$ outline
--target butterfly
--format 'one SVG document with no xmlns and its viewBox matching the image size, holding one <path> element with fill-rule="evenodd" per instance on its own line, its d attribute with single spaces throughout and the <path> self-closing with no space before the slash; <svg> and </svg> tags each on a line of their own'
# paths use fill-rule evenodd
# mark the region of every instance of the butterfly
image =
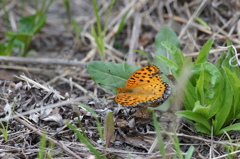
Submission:
<svg viewBox="0 0 240 159">
<path fill-rule="evenodd" d="M 133 73 L 128 79 L 124 87 L 117 87 L 116 89 L 118 93 L 115 97 L 115 101 L 120 104 L 124 106 L 140 106 L 144 105 L 155 106 L 163 103 L 168 97 L 170 95 L 171 89 L 170 85 L 168 83 L 164 82 L 160 76 L 160 69 L 155 65 L 149 65 L 144 67 L 143 67 Z"/>
</svg>

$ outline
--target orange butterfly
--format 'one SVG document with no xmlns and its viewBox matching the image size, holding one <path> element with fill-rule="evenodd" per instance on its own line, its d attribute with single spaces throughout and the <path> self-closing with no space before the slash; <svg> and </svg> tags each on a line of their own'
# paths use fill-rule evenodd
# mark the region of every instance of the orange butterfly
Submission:
<svg viewBox="0 0 240 159">
<path fill-rule="evenodd" d="M 141 68 L 133 73 L 128 79 L 124 87 L 120 87 L 116 88 L 116 89 L 118 93 L 115 97 L 115 101 L 120 104 L 124 106 L 136 106 L 143 105 L 156 106 L 156 103 L 163 103 L 168 97 L 170 93 L 171 89 L 170 85 L 162 81 L 162 80 L 160 76 L 160 70 L 157 66 L 153 65 L 149 65 Z"/>
</svg>

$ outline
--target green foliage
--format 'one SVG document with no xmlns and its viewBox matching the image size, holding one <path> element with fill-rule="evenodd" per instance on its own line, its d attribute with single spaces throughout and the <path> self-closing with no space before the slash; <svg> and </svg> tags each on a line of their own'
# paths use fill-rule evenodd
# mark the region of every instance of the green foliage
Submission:
<svg viewBox="0 0 240 159">
<path fill-rule="evenodd" d="M 96 121 L 98 132 L 101 139 L 103 140 L 103 135 L 102 128 L 100 122 L 98 118 L 98 116 L 92 108 L 88 106 L 83 104 L 84 103 L 79 103 L 80 106 L 90 112 L 94 117 Z"/>
<path fill-rule="evenodd" d="M 186 86 L 184 90 L 185 96 L 184 101 L 184 106 L 186 110 L 178 112 L 176 113 L 182 116 L 193 121 L 197 131 L 211 135 L 211 127 L 213 127 L 213 134 L 216 135 L 223 133 L 225 131 L 236 130 L 240 130 L 239 123 L 233 125 L 227 126 L 231 121 L 240 117 L 240 109 L 238 109 L 240 97 L 239 88 L 240 83 L 239 76 L 239 68 L 232 68 L 228 63 L 229 60 L 233 55 L 232 49 L 229 49 L 228 55 L 224 58 L 220 58 L 216 65 L 213 64 L 207 61 L 207 57 L 213 43 L 213 40 L 211 39 L 204 45 L 200 52 L 198 57 L 195 62 L 191 62 L 192 67 L 190 71 L 191 71 L 191 76 L 188 80 Z M 161 56 L 158 57 L 162 62 L 170 68 L 173 74 L 177 81 L 182 71 L 184 61 L 186 60 L 182 55 L 181 51 L 177 48 L 171 44 L 167 42 L 162 42 L 163 46 L 172 54 L 173 59 L 171 60 L 165 58 Z"/>
<path fill-rule="evenodd" d="M 194 147 L 192 146 L 190 146 L 188 150 L 185 154 L 185 158 L 180 148 L 180 144 L 177 136 L 175 133 L 173 137 L 158 123 L 155 113 L 153 111 L 153 121 L 156 134 L 158 142 L 158 146 L 160 153 L 162 156 L 162 158 L 167 158 L 166 153 L 165 147 L 161 133 L 160 129 L 166 134 L 167 134 L 170 139 L 172 142 L 174 146 L 176 152 L 174 156 L 173 155 L 173 159 L 178 159 L 176 158 L 185 159 L 189 159 L 191 158 L 194 151 Z"/>
<path fill-rule="evenodd" d="M 105 88 L 107 88 L 111 90 L 112 92 L 116 93 L 115 87 L 123 87 L 126 82 L 126 81 L 131 74 L 138 69 L 139 69 L 139 67 L 133 66 L 130 65 L 125 63 L 121 64 L 106 62 L 95 61 L 88 64 L 87 68 L 88 72 L 93 80 L 99 85 Z"/>
<path fill-rule="evenodd" d="M 76 127 L 69 123 L 67 123 L 67 126 L 75 132 L 79 140 L 88 147 L 91 152 L 98 158 L 96 159 L 102 159 L 101 155 L 100 154 L 95 148 L 89 141 L 85 136 L 84 138 L 84 135 L 78 131 Z"/>
<path fill-rule="evenodd" d="M 229 60 L 234 56 L 233 48 L 229 48 L 227 55 L 222 55 L 216 63 L 215 65 L 207 61 L 207 57 L 213 43 L 212 39 L 206 42 L 206 43 L 202 48 L 196 61 L 194 62 L 189 58 L 185 58 L 179 47 L 179 43 L 175 34 L 168 27 L 163 27 L 159 32 L 156 38 L 156 49 L 160 50 L 154 58 L 154 64 L 158 66 L 162 72 L 166 73 L 171 72 L 177 82 L 181 83 L 179 78 L 185 65 L 191 66 L 189 71 L 191 74 L 190 78 L 185 81 L 183 104 L 186 110 L 178 112 L 176 113 L 190 120 L 194 121 L 194 125 L 198 132 L 200 132 L 211 135 L 211 126 L 213 129 L 213 134 L 216 135 L 221 134 L 225 131 L 240 130 L 240 123 L 229 125 L 232 120 L 240 118 L 240 111 L 239 107 L 240 99 L 240 72 L 238 67 L 233 67 L 229 64 Z M 137 67 L 126 64 L 120 64 L 100 62 L 93 62 L 88 65 L 87 69 L 93 80 L 101 86 L 110 89 L 112 92 L 116 93 L 115 87 L 122 87 L 128 78 L 134 71 L 138 69 Z M 162 75 L 161 75 L 164 81 L 171 83 Z M 229 41 L 227 41 L 229 47 L 231 45 Z"/>
<path fill-rule="evenodd" d="M 5 35 L 7 36 L 8 40 L 5 44 L 0 44 L 0 55 L 5 56 L 9 56 L 12 52 L 13 48 L 19 48 L 17 55 L 22 56 L 27 56 L 29 47 L 32 40 L 33 36 L 37 34 L 45 24 L 46 20 L 46 13 L 53 1 L 54 0 L 48 0 L 50 1 L 45 0 L 41 1 L 41 5 L 42 6 L 38 6 L 38 3 L 40 3 L 36 0 L 35 3 L 36 8 L 36 12 L 35 14 L 24 17 L 21 18 L 18 22 L 19 29 L 18 32 L 6 32 Z"/>
<path fill-rule="evenodd" d="M 6 127 L 2 122 L 1 120 L 0 123 L 0 127 L 1 125 L 0 132 L 3 134 L 5 142 L 8 142 L 8 130 L 9 122 L 8 120 Z"/>
<path fill-rule="evenodd" d="M 45 158 L 45 154 L 46 142 L 46 133 L 45 133 L 41 136 L 40 145 L 40 146 L 38 154 L 38 159 L 44 159 Z"/>
<path fill-rule="evenodd" d="M 95 26 L 91 26 L 91 32 L 94 38 L 98 48 L 100 54 L 103 61 L 105 58 L 105 38 L 106 32 L 108 21 L 110 14 L 110 13 L 115 2 L 115 0 L 112 0 L 110 5 L 108 9 L 108 13 L 107 13 L 103 29 L 102 30 L 101 21 L 99 15 L 99 10 L 97 6 L 97 2 L 96 0 L 92 0 L 94 10 L 96 19 L 97 30 L 93 27 Z"/>
<path fill-rule="evenodd" d="M 31 41 L 34 35 L 38 33 L 43 26 L 45 25 L 46 17 L 44 14 L 40 13 L 36 13 L 36 14 L 28 16 L 22 18 L 18 21 L 19 27 L 19 31 L 17 32 L 7 32 L 4 34 L 8 37 L 9 41 L 13 40 L 13 45 L 20 48 L 18 55 L 25 56 L 27 55 L 27 51 L 29 47 Z"/>
<path fill-rule="evenodd" d="M 171 53 L 170 55 L 169 53 L 166 49 L 162 44 L 162 42 L 169 42 L 175 46 L 175 48 L 179 48 L 180 47 L 180 43 L 177 37 L 176 33 L 167 26 L 163 26 L 159 32 L 157 34 L 155 38 L 155 42 L 154 44 L 156 52 L 156 54 L 154 58 L 154 62 L 153 63 L 158 65 L 161 70 L 164 74 L 170 74 L 169 70 L 165 64 L 159 61 L 159 57 L 158 59 L 157 56 L 161 56 L 165 57 L 170 60 L 174 59 L 173 58 Z"/>
</svg>

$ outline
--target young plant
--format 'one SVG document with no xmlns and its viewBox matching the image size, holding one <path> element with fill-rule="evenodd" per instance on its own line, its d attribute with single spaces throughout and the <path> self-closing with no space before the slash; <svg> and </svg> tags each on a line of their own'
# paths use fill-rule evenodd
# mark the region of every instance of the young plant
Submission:
<svg viewBox="0 0 240 159">
<path fill-rule="evenodd" d="M 36 13 L 32 15 L 27 16 L 22 18 L 18 21 L 19 29 L 19 31 L 17 32 L 6 32 L 5 35 L 7 36 L 8 40 L 7 44 L 3 45 L 3 44 L 0 45 L 0 49 L 5 52 L 1 55 L 4 55 L 9 56 L 12 51 L 13 47 L 15 47 L 19 48 L 19 53 L 18 51 L 17 55 L 22 56 L 27 56 L 29 47 L 32 40 L 33 36 L 37 34 L 45 24 L 46 20 L 46 13 L 51 4 L 52 4 L 53 0 L 51 0 L 47 3 L 46 1 L 48 0 L 43 0 L 41 4 L 42 4 L 39 9 L 38 6 L 39 1 L 35 1 L 36 3 Z"/>
<path fill-rule="evenodd" d="M 3 134 L 5 142 L 8 142 L 8 132 L 9 120 L 6 125 L 6 127 L 2 122 L 1 120 L 0 123 L 0 127 L 1 125 L 0 132 Z"/>
<path fill-rule="evenodd" d="M 184 159 L 190 159 L 192 156 L 194 151 L 194 147 L 192 146 L 190 146 L 188 150 L 185 154 L 185 156 L 184 157 L 182 150 L 181 152 L 179 141 L 177 135 L 175 134 L 173 138 L 158 122 L 155 114 L 153 111 L 153 121 L 156 134 L 158 141 L 158 146 L 160 153 L 161 154 L 163 159 L 167 158 L 166 154 L 165 147 L 160 130 L 160 129 L 166 134 L 167 134 L 173 144 L 176 151 L 175 155 L 171 158 L 175 159 L 177 158 Z"/>
<path fill-rule="evenodd" d="M 67 126 L 71 129 L 76 133 L 79 140 L 88 147 L 91 152 L 95 155 L 97 159 L 102 159 L 101 155 L 100 154 L 95 147 L 91 144 L 87 138 L 83 136 L 83 134 L 78 131 L 76 127 L 69 123 L 67 123 Z"/>
<path fill-rule="evenodd" d="M 230 59 L 235 55 L 230 47 L 227 55 L 223 54 L 221 56 L 215 65 L 207 61 L 207 56 L 212 46 L 213 40 L 211 39 L 204 45 L 199 54 L 195 62 L 190 63 L 192 64 L 191 72 L 191 76 L 188 80 L 186 86 L 184 90 L 185 97 L 183 101 L 186 110 L 177 112 L 177 114 L 194 121 L 194 125 L 198 132 L 205 133 L 211 135 L 211 127 L 213 127 L 213 134 L 216 135 L 221 134 L 225 131 L 236 130 L 240 130 L 240 124 L 238 123 L 232 125 L 228 125 L 232 120 L 240 118 L 240 110 L 238 109 L 239 105 L 240 98 L 240 94 L 238 90 L 240 89 L 240 75 L 238 67 L 232 67 L 229 63 Z M 167 42 L 163 42 L 163 44 L 166 48 L 173 56 L 173 60 L 166 59 L 165 57 L 159 56 L 159 59 L 169 67 L 173 73 L 173 77 L 174 76 L 178 82 L 182 67 L 185 60 L 180 50 L 176 48 L 171 44 Z"/>
<path fill-rule="evenodd" d="M 38 154 L 38 159 L 44 159 L 45 158 L 45 154 L 46 142 L 46 133 L 43 133 L 42 137 L 41 135 L 40 146 Z"/>
<path fill-rule="evenodd" d="M 99 10 L 97 6 L 97 2 L 96 0 L 92 0 L 93 5 L 95 14 L 97 27 L 97 32 L 96 30 L 93 25 L 92 27 L 91 25 L 91 31 L 96 43 L 100 54 L 103 61 L 105 58 L 105 38 L 106 32 L 108 21 L 110 14 L 110 13 L 115 2 L 115 0 L 112 0 L 108 10 L 108 13 L 107 13 L 103 29 L 102 30 L 101 21 L 98 13 L 99 11 Z"/>
</svg>

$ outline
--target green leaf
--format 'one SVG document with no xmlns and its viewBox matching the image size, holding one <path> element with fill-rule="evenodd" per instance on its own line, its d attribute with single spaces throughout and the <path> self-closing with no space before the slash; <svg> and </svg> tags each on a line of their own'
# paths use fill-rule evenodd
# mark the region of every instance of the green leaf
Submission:
<svg viewBox="0 0 240 159">
<path fill-rule="evenodd" d="M 172 29 L 167 26 L 163 26 L 160 30 L 156 36 L 155 40 L 155 44 L 156 55 L 158 56 L 160 55 L 165 57 L 171 60 L 173 59 L 171 53 L 170 55 L 164 47 L 163 47 L 162 43 L 163 41 L 167 41 L 171 43 L 177 48 L 181 47 L 180 46 L 180 43 L 176 34 Z M 159 59 L 154 58 L 154 63 L 156 64 L 157 62 L 160 69 L 166 74 L 170 74 L 169 70 L 167 68 L 164 64 L 162 64 L 157 61 Z"/>
<path fill-rule="evenodd" d="M 205 126 L 200 123 L 195 123 L 194 126 L 196 128 L 197 132 L 199 132 L 210 135 L 211 134 L 210 129 L 205 127 Z"/>
<path fill-rule="evenodd" d="M 200 51 L 200 52 L 195 62 L 195 64 L 197 64 L 201 63 L 206 62 L 207 58 L 207 56 L 210 50 L 214 40 L 212 39 L 211 39 L 207 41 L 204 45 Z"/>
<path fill-rule="evenodd" d="M 19 32 L 25 33 L 27 34 L 34 35 L 40 31 L 41 29 L 45 24 L 46 20 L 46 16 L 43 14 L 39 12 L 33 15 L 27 16 L 22 18 L 18 21 L 20 29 Z"/>
<path fill-rule="evenodd" d="M 165 25 L 166 26 L 163 26 L 157 34 L 155 40 L 155 45 L 156 55 L 161 55 L 167 57 L 167 52 L 165 48 L 163 47 L 162 42 L 165 41 L 169 42 L 174 45 L 174 46 L 178 48 L 180 47 L 180 43 L 176 34 L 171 28 Z"/>
<path fill-rule="evenodd" d="M 185 158 L 186 159 L 191 159 L 192 156 L 194 151 L 194 146 L 191 145 L 186 153 Z"/>
<path fill-rule="evenodd" d="M 233 97 L 233 103 L 231 111 L 229 116 L 232 117 L 228 120 L 232 120 L 237 115 L 240 113 L 239 105 L 240 101 L 240 80 L 237 76 L 237 75 L 231 72 L 231 70 L 226 67 L 223 67 L 224 71 L 226 77 L 228 78 L 232 94 L 231 94 Z"/>
<path fill-rule="evenodd" d="M 112 92 L 116 93 L 116 87 L 123 87 L 131 74 L 138 69 L 139 69 L 139 67 L 133 66 L 125 63 L 123 64 L 119 64 L 107 62 L 96 61 L 88 64 L 87 68 L 88 72 L 93 80 L 99 85 L 102 87 L 110 89 Z"/>
<path fill-rule="evenodd" d="M 222 134 L 222 133 L 235 130 L 238 131 L 240 130 L 240 123 L 235 123 L 237 124 L 230 125 L 221 129 L 216 135 Z"/>
<path fill-rule="evenodd" d="M 205 117 L 207 118 L 209 113 L 210 107 L 208 106 L 202 106 L 199 101 L 196 101 L 193 111 L 194 112 L 198 114 L 200 114 Z"/>
<path fill-rule="evenodd" d="M 163 64 L 167 66 L 169 68 L 170 68 L 174 77 L 177 77 L 178 72 L 179 74 L 180 69 L 176 63 L 174 61 L 170 60 L 167 58 L 163 56 L 159 55 L 160 56 L 155 56 L 155 60 L 154 64 L 158 66 L 164 74 L 169 74 L 166 72 L 170 72 L 168 71 L 167 71 L 163 69 L 162 69 L 161 65 L 163 65 Z M 162 62 L 156 62 L 156 59 L 159 59 L 157 60 Z M 164 68 L 166 68 L 165 66 Z M 168 68 L 167 70 L 169 70 Z"/>
<path fill-rule="evenodd" d="M 221 127 L 225 125 L 230 111 L 231 110 L 233 95 L 232 96 L 231 86 L 229 80 L 229 76 L 228 78 L 225 74 L 224 79 L 224 84 L 223 82 L 224 87 L 222 93 L 222 97 L 221 110 L 220 108 L 217 114 L 216 113 L 215 120 L 217 121 L 215 125 L 214 126 L 214 134 L 218 134 L 218 132 L 221 128 Z"/>
<path fill-rule="evenodd" d="M 210 130 L 210 126 L 211 127 L 209 123 L 206 119 L 206 118 L 201 115 L 188 110 L 184 110 L 186 111 L 180 111 L 176 113 L 177 115 L 182 116 L 186 118 L 194 121 L 198 123 L 200 123 L 206 128 L 208 129 L 206 130 Z"/>
<path fill-rule="evenodd" d="M 177 64 L 179 68 L 183 66 L 183 61 L 184 63 L 185 57 L 183 55 L 182 51 L 171 43 L 167 41 L 164 41 L 161 43 L 163 47 L 167 49 L 171 54 L 173 58 L 173 61 Z"/>
<path fill-rule="evenodd" d="M 226 59 L 226 54 L 221 54 L 217 61 L 215 65 L 218 69 L 221 69 L 222 67 L 222 65 Z"/>
<path fill-rule="evenodd" d="M 193 110 L 195 103 L 197 99 L 197 96 L 195 91 L 195 87 L 193 87 L 193 85 L 189 82 L 188 81 L 184 90 L 185 94 L 184 102 L 184 106 L 186 110 Z"/>
<path fill-rule="evenodd" d="M 198 78 L 196 86 L 196 93 L 198 97 L 198 100 L 199 98 L 201 104 L 205 104 L 204 101 L 205 94 L 204 85 L 206 85 L 205 81 L 203 80 L 205 80 L 204 77 L 205 79 L 204 75 L 205 69 L 204 71 L 203 65 L 202 67 L 199 78 Z"/>
<path fill-rule="evenodd" d="M 114 127 L 113 114 L 112 112 L 108 112 L 108 113 L 105 120 L 104 127 L 104 135 L 106 143 L 106 147 L 109 148 L 110 146 L 111 139 L 113 138 L 114 134 Z"/>
</svg>

